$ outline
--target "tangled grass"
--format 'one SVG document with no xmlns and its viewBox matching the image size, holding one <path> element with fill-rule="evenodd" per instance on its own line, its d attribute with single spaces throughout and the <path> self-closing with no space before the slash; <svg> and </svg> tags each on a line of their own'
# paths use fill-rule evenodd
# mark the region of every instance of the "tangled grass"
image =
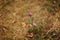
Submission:
<svg viewBox="0 0 60 40">
<path fill-rule="evenodd" d="M 58 0 L 1 0 L 0 3 L 0 40 L 60 40 L 60 9 L 59 11 L 60 7 L 60 1 Z"/>
</svg>

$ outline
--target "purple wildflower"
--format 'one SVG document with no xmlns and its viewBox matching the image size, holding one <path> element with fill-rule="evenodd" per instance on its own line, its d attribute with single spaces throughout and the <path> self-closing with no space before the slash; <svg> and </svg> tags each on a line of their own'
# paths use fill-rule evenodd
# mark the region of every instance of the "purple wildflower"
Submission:
<svg viewBox="0 0 60 40">
<path fill-rule="evenodd" d="M 30 18 L 32 15 L 31 11 L 29 14 Z"/>
</svg>

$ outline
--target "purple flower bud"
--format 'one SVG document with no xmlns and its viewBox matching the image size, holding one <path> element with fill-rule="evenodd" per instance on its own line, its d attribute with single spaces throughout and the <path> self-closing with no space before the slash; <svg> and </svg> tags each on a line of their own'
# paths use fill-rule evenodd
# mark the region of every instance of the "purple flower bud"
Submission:
<svg viewBox="0 0 60 40">
<path fill-rule="evenodd" d="M 33 23 L 33 26 L 37 26 L 37 24 L 35 23 Z"/>
<path fill-rule="evenodd" d="M 32 15 L 31 11 L 29 14 L 30 18 Z"/>
</svg>

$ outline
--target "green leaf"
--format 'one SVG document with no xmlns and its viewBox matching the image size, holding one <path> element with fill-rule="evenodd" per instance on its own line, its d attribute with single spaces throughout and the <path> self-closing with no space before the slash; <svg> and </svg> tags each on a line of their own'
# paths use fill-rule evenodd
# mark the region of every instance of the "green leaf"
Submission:
<svg viewBox="0 0 60 40">
<path fill-rule="evenodd" d="M 28 32 L 28 33 L 32 33 L 33 31 L 31 28 Z"/>
<path fill-rule="evenodd" d="M 30 24 L 32 24 L 34 19 L 32 16 L 31 19 L 29 21 Z"/>
<path fill-rule="evenodd" d="M 29 30 L 28 33 L 32 33 L 33 31 L 34 34 L 38 34 L 39 32 L 39 28 L 35 27 L 35 28 Z"/>
<path fill-rule="evenodd" d="M 40 37 L 36 40 L 42 40 L 42 38 Z"/>
<path fill-rule="evenodd" d="M 33 33 L 35 34 L 39 33 L 39 28 L 35 27 L 34 29 L 33 27 Z"/>
</svg>

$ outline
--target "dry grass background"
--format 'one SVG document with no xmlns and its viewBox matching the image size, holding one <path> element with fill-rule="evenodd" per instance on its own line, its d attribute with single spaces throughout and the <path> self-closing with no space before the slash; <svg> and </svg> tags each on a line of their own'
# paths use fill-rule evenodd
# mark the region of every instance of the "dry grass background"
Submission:
<svg viewBox="0 0 60 40">
<path fill-rule="evenodd" d="M 26 34 L 29 28 L 30 28 L 28 23 L 29 21 L 28 21 L 30 18 L 28 15 L 29 12 L 32 12 L 33 13 L 33 17 L 34 17 L 34 22 L 36 22 L 37 24 L 40 24 L 42 22 L 44 24 L 44 27 L 46 32 L 49 32 L 54 30 L 59 30 L 60 29 L 60 11 L 56 12 L 56 14 L 53 16 L 47 10 L 41 10 L 41 4 L 45 2 L 45 0 L 13 0 L 13 1 L 11 0 L 11 2 L 10 3 L 9 2 L 5 0 L 5 1 L 2 0 L 2 1 L 0 0 L 0 40 L 29 40 L 25 37 L 26 36 Z M 7 6 L 6 4 L 8 4 Z M 25 22 L 25 24 L 23 24 Z M 23 25 L 25 25 L 24 27 Z M 6 3 L 7 2 L 7 3 Z M 2 5 L 1 5 L 2 4 Z M 5 5 L 5 6 L 4 5 Z M 26 25 L 25 24 L 26 24 Z"/>
</svg>

